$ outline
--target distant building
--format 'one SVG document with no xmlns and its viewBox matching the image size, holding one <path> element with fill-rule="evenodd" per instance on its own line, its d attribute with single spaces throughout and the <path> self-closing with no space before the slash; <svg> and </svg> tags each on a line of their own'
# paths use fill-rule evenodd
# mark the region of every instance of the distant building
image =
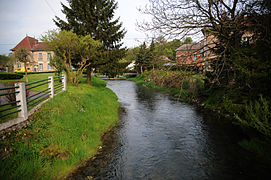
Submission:
<svg viewBox="0 0 271 180">
<path fill-rule="evenodd" d="M 204 58 L 205 54 L 204 50 L 204 46 L 203 42 L 199 43 L 184 44 L 177 49 L 176 50 L 176 63 L 179 64 L 184 64 L 193 66 L 195 65 L 199 66 L 203 66 L 203 63 L 201 62 Z"/>
<path fill-rule="evenodd" d="M 32 55 L 31 56 L 33 63 L 27 65 L 27 71 L 32 72 L 38 72 L 51 71 L 55 70 L 50 66 L 50 58 L 54 55 L 53 51 L 49 51 L 45 50 L 46 44 L 47 43 L 41 42 L 40 42 L 36 39 L 32 37 L 27 36 L 21 41 L 13 48 L 10 50 L 13 52 L 20 48 L 24 48 L 30 51 Z M 17 72 L 24 72 L 25 70 L 24 64 L 22 63 L 16 62 L 16 64 L 14 66 L 14 71 Z"/>
<path fill-rule="evenodd" d="M 132 60 L 130 64 L 125 68 L 128 70 L 134 70 L 135 68 L 135 62 L 137 61 L 133 60 Z"/>
<path fill-rule="evenodd" d="M 217 58 L 219 54 L 215 54 L 214 51 L 216 49 L 216 45 L 220 43 L 217 37 L 210 27 L 206 27 L 201 30 L 205 38 L 198 43 L 184 44 L 177 49 L 176 50 L 176 62 L 180 65 L 195 66 L 202 67 L 199 69 L 203 69 L 209 71 L 211 71 L 212 70 L 210 66 L 210 61 Z M 242 35 L 241 40 L 242 45 L 246 45 L 250 44 L 255 43 L 255 40 L 253 40 L 253 32 L 248 28 L 252 26 L 252 24 L 248 22 L 247 21 L 247 17 L 241 17 L 241 23 L 242 23 L 247 27 L 242 31 Z"/>
<path fill-rule="evenodd" d="M 210 71 L 211 69 L 208 61 L 212 59 L 217 57 L 217 55 L 213 53 L 213 47 L 214 49 L 218 40 L 214 34 L 208 29 L 210 28 L 204 28 L 201 30 L 204 36 L 204 40 L 203 38 L 199 43 L 184 44 L 177 49 L 176 50 L 176 60 L 177 64 L 182 64 L 190 66 L 196 66 L 200 68 L 198 69 Z"/>
</svg>

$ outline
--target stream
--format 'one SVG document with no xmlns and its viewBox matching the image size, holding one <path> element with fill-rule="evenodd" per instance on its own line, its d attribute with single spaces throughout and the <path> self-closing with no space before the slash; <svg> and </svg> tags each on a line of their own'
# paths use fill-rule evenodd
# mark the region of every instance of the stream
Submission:
<svg viewBox="0 0 271 180">
<path fill-rule="evenodd" d="M 85 165 L 81 167 L 72 175 L 73 179 L 121 179 L 125 180 L 140 179 L 152 179 L 156 180 L 163 179 L 216 179 L 220 180 L 225 179 L 265 179 L 269 176 L 270 168 L 259 161 L 253 154 L 246 151 L 239 146 L 238 143 L 244 135 L 239 128 L 235 126 L 227 120 L 209 111 L 203 110 L 189 104 L 182 102 L 166 93 L 139 85 L 134 82 L 123 80 L 107 81 L 107 87 L 113 90 L 117 95 L 122 108 L 120 112 L 120 122 L 116 127 L 106 134 L 103 140 L 105 145 L 99 152 L 96 157 L 88 161 Z"/>
</svg>

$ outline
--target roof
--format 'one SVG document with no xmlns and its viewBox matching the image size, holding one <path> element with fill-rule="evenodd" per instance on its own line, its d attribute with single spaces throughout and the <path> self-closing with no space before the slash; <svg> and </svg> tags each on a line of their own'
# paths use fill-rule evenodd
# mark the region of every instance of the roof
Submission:
<svg viewBox="0 0 271 180">
<path fill-rule="evenodd" d="M 36 39 L 32 37 L 26 36 L 23 40 L 18 43 L 18 44 L 13 48 L 9 50 L 14 51 L 20 48 L 24 48 L 31 51 L 40 50 L 44 50 L 46 46 L 46 43 L 42 42 L 40 42 Z"/>
<path fill-rule="evenodd" d="M 198 50 L 202 48 L 203 47 L 201 43 L 193 43 L 189 44 L 184 44 L 177 49 L 175 50 L 178 51 L 185 51 Z"/>
</svg>

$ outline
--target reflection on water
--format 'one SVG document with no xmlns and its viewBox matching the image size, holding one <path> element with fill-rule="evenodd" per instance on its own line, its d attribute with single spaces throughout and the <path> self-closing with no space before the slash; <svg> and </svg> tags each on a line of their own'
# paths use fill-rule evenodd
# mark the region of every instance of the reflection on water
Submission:
<svg viewBox="0 0 271 180">
<path fill-rule="evenodd" d="M 107 87 L 113 90 L 117 95 L 124 111 L 122 110 L 120 124 L 111 134 L 110 144 L 108 149 L 85 167 L 80 168 L 74 176 L 77 179 L 84 178 L 88 176 L 92 176 L 96 179 L 203 179 L 261 179 L 268 175 L 268 168 L 255 161 L 254 157 L 240 148 L 237 143 L 241 135 L 238 129 L 225 121 L 209 113 L 198 112 L 195 107 L 178 101 L 166 94 L 137 84 L 129 81 L 108 81 Z"/>
</svg>

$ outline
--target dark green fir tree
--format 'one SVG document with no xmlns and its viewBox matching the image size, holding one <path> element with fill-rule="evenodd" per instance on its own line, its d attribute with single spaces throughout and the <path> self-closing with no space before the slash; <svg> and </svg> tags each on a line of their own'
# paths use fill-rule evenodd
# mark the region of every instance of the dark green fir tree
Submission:
<svg viewBox="0 0 271 180">
<path fill-rule="evenodd" d="M 114 13 L 117 7 L 117 3 L 113 0 L 68 0 L 69 6 L 65 6 L 62 2 L 62 11 L 66 16 L 67 21 L 62 20 L 58 17 L 55 17 L 54 21 L 57 26 L 62 30 L 72 30 L 78 35 L 91 35 L 93 39 L 98 40 L 103 44 L 102 48 L 99 55 L 93 59 L 94 61 L 94 67 L 88 67 L 87 72 L 87 80 L 89 84 L 91 80 L 91 69 L 100 67 L 103 70 L 101 67 L 110 66 L 114 66 L 114 64 L 118 63 L 119 59 L 123 58 L 126 52 L 126 48 L 122 48 L 122 44 L 121 40 L 123 39 L 126 32 L 122 27 L 122 23 L 119 22 L 119 18 L 114 18 Z"/>
<path fill-rule="evenodd" d="M 145 41 L 140 47 L 139 51 L 136 56 L 136 66 L 137 72 L 142 74 L 145 70 L 150 70 L 152 66 L 151 67 L 152 60 L 153 56 L 152 58 L 152 53 L 150 49 L 148 48 L 147 47 Z"/>
</svg>

